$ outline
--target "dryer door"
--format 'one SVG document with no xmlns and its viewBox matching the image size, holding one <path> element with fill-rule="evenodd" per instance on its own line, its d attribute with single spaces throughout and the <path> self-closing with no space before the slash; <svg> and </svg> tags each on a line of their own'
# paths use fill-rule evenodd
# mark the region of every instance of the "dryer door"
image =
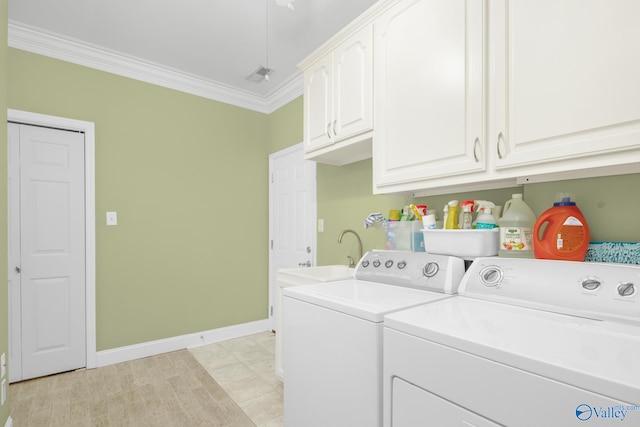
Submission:
<svg viewBox="0 0 640 427">
<path fill-rule="evenodd" d="M 396 377 L 392 384 L 392 427 L 412 427 L 426 425 L 425 420 L 431 425 L 441 427 L 497 427 L 501 426 L 460 406 L 454 404 L 416 386 Z"/>
</svg>

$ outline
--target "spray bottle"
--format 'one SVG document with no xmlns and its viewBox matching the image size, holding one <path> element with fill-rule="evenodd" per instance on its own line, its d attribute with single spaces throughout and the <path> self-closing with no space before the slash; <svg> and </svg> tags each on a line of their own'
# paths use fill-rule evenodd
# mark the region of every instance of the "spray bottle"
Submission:
<svg viewBox="0 0 640 427">
<path fill-rule="evenodd" d="M 460 203 L 459 212 L 458 225 L 460 229 L 471 229 L 473 220 L 472 214 L 474 211 L 473 206 L 474 208 L 474 200 L 465 200 Z"/>
<path fill-rule="evenodd" d="M 473 212 L 476 212 L 477 214 L 476 218 L 473 222 L 473 228 L 477 228 L 477 225 L 478 219 L 480 215 L 487 212 L 486 208 L 492 208 L 492 211 L 495 206 L 494 202 L 483 200 L 475 200 L 474 203 Z M 496 217 L 496 223 L 498 219 Z"/>
<path fill-rule="evenodd" d="M 496 221 L 492 213 L 492 207 L 483 207 L 481 211 L 478 214 L 475 227 L 477 229 L 492 229 L 497 227 Z"/>
<path fill-rule="evenodd" d="M 473 209 L 473 201 L 468 201 L 469 203 L 462 202 L 462 208 L 461 217 L 459 223 L 459 227 L 462 229 L 472 229 L 472 225 L 473 219 L 472 215 Z"/>
</svg>

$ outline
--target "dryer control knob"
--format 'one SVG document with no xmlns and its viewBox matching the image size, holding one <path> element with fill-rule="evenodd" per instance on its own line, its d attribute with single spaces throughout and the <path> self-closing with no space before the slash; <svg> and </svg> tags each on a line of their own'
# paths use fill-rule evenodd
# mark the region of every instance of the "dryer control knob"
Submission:
<svg viewBox="0 0 640 427">
<path fill-rule="evenodd" d="M 635 287 L 633 283 L 627 282 L 623 282 L 618 285 L 617 290 L 618 294 L 622 297 L 629 297 L 635 294 Z"/>
<path fill-rule="evenodd" d="M 502 270 L 497 266 L 487 266 L 480 271 L 480 279 L 482 283 L 486 286 L 490 286 L 491 287 L 496 286 L 502 282 L 504 276 Z"/>
<path fill-rule="evenodd" d="M 427 277 L 432 277 L 436 275 L 438 273 L 439 269 L 439 265 L 435 262 L 429 262 L 424 266 L 423 271 L 423 275 Z"/>
<path fill-rule="evenodd" d="M 602 283 L 599 279 L 593 278 L 587 278 L 582 281 L 582 286 L 585 290 L 594 291 L 600 288 L 602 284 Z"/>
<path fill-rule="evenodd" d="M 378 268 L 381 264 L 380 260 L 377 259 L 373 261 L 373 266 L 377 268 L 377 266 Z"/>
</svg>

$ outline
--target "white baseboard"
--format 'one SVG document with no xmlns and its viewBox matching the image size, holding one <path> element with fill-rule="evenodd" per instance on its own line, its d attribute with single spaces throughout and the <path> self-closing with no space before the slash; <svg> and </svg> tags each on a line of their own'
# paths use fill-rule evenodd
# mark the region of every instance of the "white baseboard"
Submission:
<svg viewBox="0 0 640 427">
<path fill-rule="evenodd" d="M 100 367 L 160 354 L 183 349 L 191 347 L 195 347 L 234 338 L 245 336 L 270 330 L 270 323 L 268 319 L 258 321 L 230 326 L 207 331 L 138 344 L 102 351 L 96 352 L 96 366 Z"/>
<path fill-rule="evenodd" d="M 10 415 L 5 424 L 5 427 L 12 427 L 13 425 L 13 424 L 11 416 Z"/>
</svg>

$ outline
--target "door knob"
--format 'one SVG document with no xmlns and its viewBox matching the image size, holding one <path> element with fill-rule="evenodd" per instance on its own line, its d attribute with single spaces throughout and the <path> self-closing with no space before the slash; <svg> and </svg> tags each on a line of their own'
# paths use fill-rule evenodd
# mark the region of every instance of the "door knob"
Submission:
<svg viewBox="0 0 640 427">
<path fill-rule="evenodd" d="M 16 265 L 15 270 L 17 273 L 21 273 L 21 269 L 18 265 L 17 267 Z"/>
</svg>

